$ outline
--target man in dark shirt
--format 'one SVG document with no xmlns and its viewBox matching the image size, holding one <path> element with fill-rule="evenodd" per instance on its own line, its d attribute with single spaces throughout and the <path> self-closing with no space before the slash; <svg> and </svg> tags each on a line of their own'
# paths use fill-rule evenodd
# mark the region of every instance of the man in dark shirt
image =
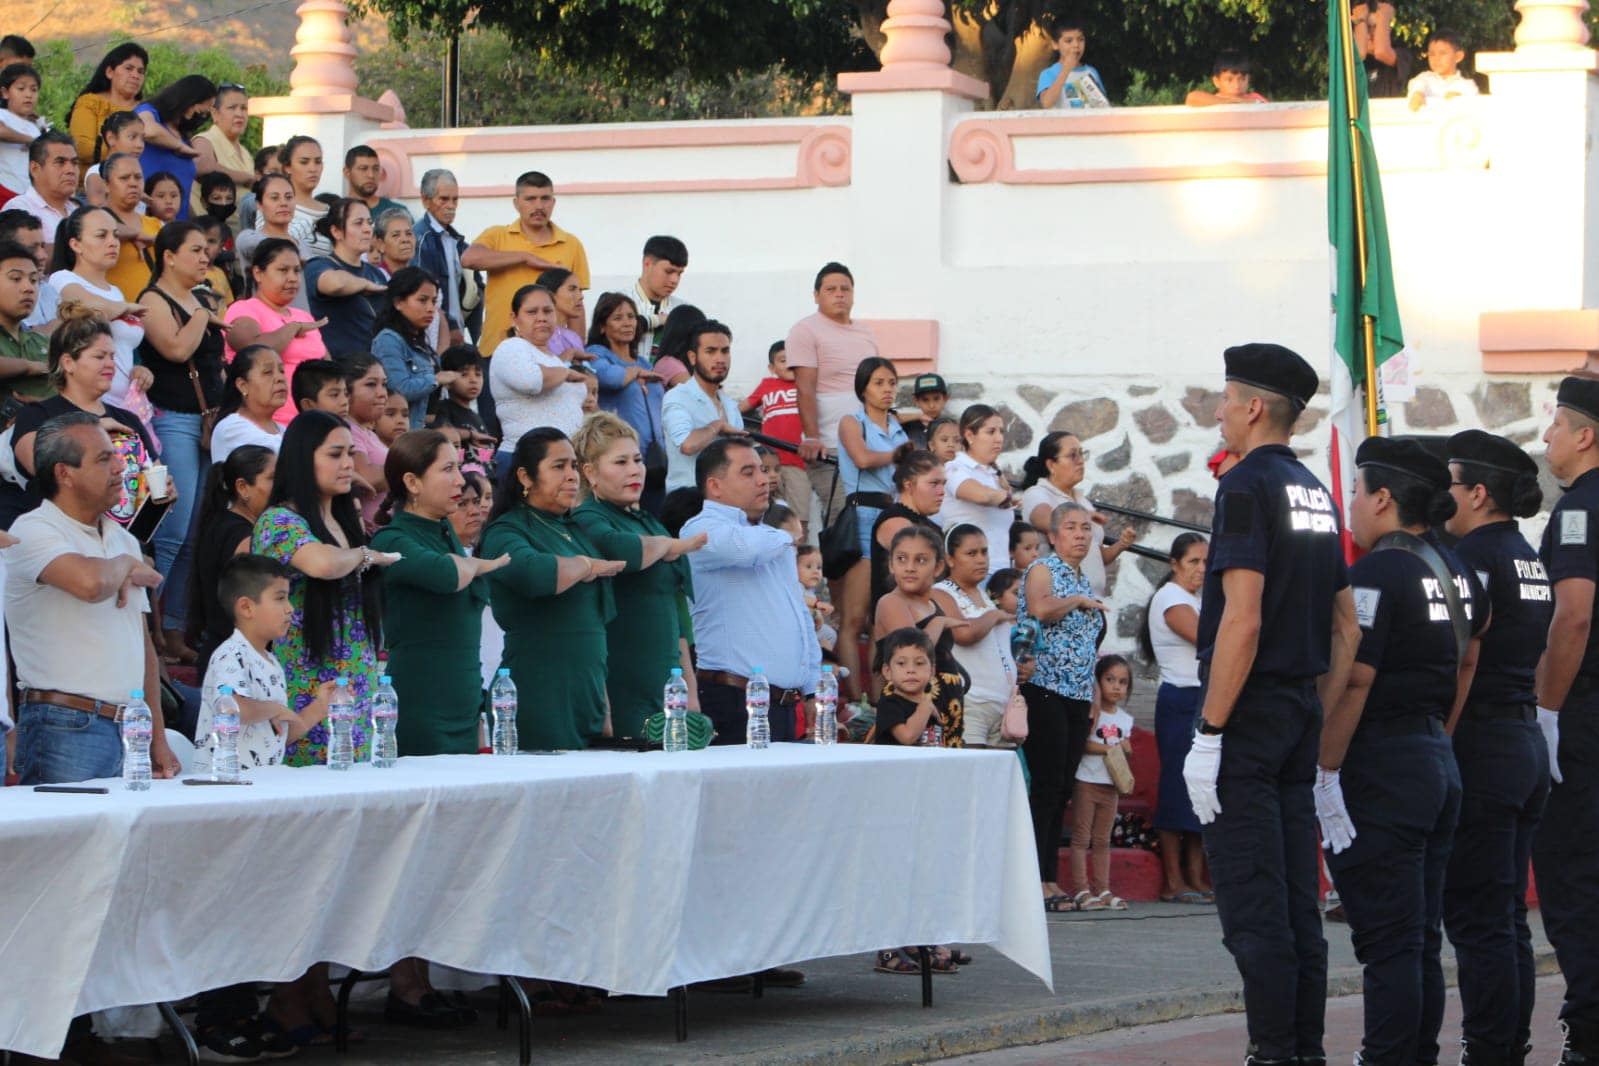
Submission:
<svg viewBox="0 0 1599 1066">
<path fill-rule="evenodd" d="M 1477 429 L 1453 435 L 1447 448 L 1456 513 L 1445 526 L 1457 538 L 1456 555 L 1475 572 L 1489 599 L 1492 622 L 1482 639 L 1471 687 L 1452 728 L 1454 752 L 1464 795 L 1454 845 L 1444 882 L 1443 919 L 1457 957 L 1462 1005 L 1463 1062 L 1517 1061 L 1529 1041 L 1536 977 L 1526 903 L 1531 845 L 1549 793 L 1548 757 L 1535 717 L 1535 673 L 1553 615 L 1553 596 L 1544 566 L 1514 521 L 1538 513 L 1542 499 L 1536 463 L 1513 441 Z"/>
<path fill-rule="evenodd" d="M 1570 486 L 1554 507 L 1545 529 L 1540 554 L 1553 588 L 1554 608 L 1546 649 L 1538 667 L 1538 716 L 1548 747 L 1552 785 L 1543 820 L 1534 839 L 1533 860 L 1543 919 L 1567 985 L 1561 1016 L 1566 1042 L 1562 1064 L 1599 1062 L 1599 636 L 1595 618 L 1595 584 L 1599 579 L 1599 381 L 1568 376 L 1559 386 L 1555 416 L 1544 436 L 1551 473 Z"/>
<path fill-rule="evenodd" d="M 1362 638 L 1343 693 L 1329 693 L 1315 789 L 1316 812 L 1363 975 L 1365 1030 L 1358 1063 L 1437 1063 L 1445 993 L 1441 962 L 1443 882 L 1461 802 L 1460 780 L 1445 727 L 1452 710 L 1471 679 L 1469 646 L 1490 619 L 1485 597 L 1470 570 L 1435 538 L 1431 528 L 1453 514 L 1449 470 L 1416 442 L 1374 437 L 1364 440 L 1356 454 L 1356 487 L 1349 520 L 1355 541 L 1368 553 L 1351 567 L 1349 578 Z"/>
<path fill-rule="evenodd" d="M 1323 1063 L 1327 949 L 1317 905 L 1319 869 L 1313 845 L 1316 829 L 1312 791 L 1322 715 L 1316 680 L 1341 689 L 1358 634 L 1341 546 L 1338 518 L 1326 488 L 1299 462 L 1289 444 L 1295 419 L 1318 387 L 1316 373 L 1300 356 L 1276 344 L 1248 344 L 1225 352 L 1227 382 L 1217 415 L 1228 450 L 1243 457 L 1220 481 L 1197 641 L 1202 676 L 1201 723 L 1182 771 L 1204 834 L 1225 941 L 1242 975 L 1250 1041 L 1249 1064 Z"/>
</svg>

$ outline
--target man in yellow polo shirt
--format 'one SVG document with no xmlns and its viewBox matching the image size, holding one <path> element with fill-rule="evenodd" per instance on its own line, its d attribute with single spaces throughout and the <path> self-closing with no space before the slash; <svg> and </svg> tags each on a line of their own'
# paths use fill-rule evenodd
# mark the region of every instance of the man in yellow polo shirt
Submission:
<svg viewBox="0 0 1599 1066">
<path fill-rule="evenodd" d="M 585 290 L 590 286 L 590 271 L 582 241 L 551 222 L 556 199 L 550 177 L 535 171 L 522 174 L 516 180 L 513 203 L 519 217 L 518 222 L 485 230 L 460 256 L 462 268 L 487 272 L 483 326 L 478 346 L 484 356 L 490 356 L 509 329 L 511 297 L 523 286 L 533 284 L 544 270 L 560 267 L 572 270 Z"/>
</svg>

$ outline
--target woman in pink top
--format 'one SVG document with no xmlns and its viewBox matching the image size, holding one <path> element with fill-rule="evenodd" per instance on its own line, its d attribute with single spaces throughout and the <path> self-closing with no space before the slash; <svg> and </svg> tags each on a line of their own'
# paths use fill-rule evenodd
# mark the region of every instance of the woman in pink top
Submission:
<svg viewBox="0 0 1599 1066">
<path fill-rule="evenodd" d="M 376 423 L 383 417 L 388 397 L 386 371 L 380 360 L 368 352 L 348 354 L 342 362 L 349 388 L 348 424 L 352 438 L 352 450 L 358 479 L 355 490 L 364 525 L 369 532 L 376 529 L 376 515 L 389 490 L 385 467 L 388 449 L 376 432 Z"/>
<path fill-rule="evenodd" d="M 308 360 L 327 358 L 327 353 L 320 332 L 324 321 L 312 319 L 309 313 L 291 305 L 302 284 L 302 265 L 298 249 L 293 241 L 269 237 L 257 247 L 251 266 L 255 287 L 255 297 L 234 302 L 225 313 L 224 320 L 230 326 L 226 355 L 230 361 L 235 352 L 251 344 L 266 344 L 281 354 L 286 379 L 291 383 L 295 367 Z M 291 400 L 273 415 L 277 423 L 287 425 L 296 412 Z"/>
</svg>

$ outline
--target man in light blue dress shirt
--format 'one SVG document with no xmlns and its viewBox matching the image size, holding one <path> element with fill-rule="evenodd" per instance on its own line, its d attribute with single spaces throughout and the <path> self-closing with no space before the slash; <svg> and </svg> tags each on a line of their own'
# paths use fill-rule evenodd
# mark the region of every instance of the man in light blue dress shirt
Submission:
<svg viewBox="0 0 1599 1066">
<path fill-rule="evenodd" d="M 716 745 L 745 742 L 744 686 L 756 667 L 762 667 L 771 687 L 771 740 L 795 740 L 795 704 L 813 694 L 821 663 L 819 643 L 798 582 L 792 536 L 766 524 L 751 524 L 747 514 L 765 509 L 768 493 L 759 458 L 747 438 L 717 437 L 696 455 L 696 480 L 706 499 L 702 511 L 683 526 L 682 537 L 709 534 L 706 546 L 689 557 L 695 588 L 692 610 L 698 659 L 697 674 L 701 709 L 716 725 Z M 688 383 L 674 392 L 695 387 Z"/>
<path fill-rule="evenodd" d="M 731 331 L 726 325 L 709 319 L 691 332 L 687 355 L 693 377 L 669 391 L 662 402 L 661 419 L 668 461 L 668 471 L 665 487 L 668 492 L 696 485 L 696 457 L 713 441 L 731 434 L 743 434 L 743 423 L 736 399 L 722 388 L 731 367 Z"/>
</svg>

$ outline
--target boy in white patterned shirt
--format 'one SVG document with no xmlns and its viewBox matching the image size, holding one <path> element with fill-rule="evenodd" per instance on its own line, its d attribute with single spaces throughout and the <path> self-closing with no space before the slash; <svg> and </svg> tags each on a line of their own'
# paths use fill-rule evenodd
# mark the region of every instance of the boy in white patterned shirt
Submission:
<svg viewBox="0 0 1599 1066">
<path fill-rule="evenodd" d="M 316 700 L 298 714 L 288 707 L 284 669 L 270 649 L 270 643 L 286 636 L 293 615 L 289 596 L 289 571 L 283 564 L 264 556 L 245 554 L 232 557 L 223 568 L 218 582 L 217 595 L 234 620 L 235 630 L 212 654 L 203 683 L 202 700 L 195 731 L 198 772 L 209 772 L 214 746 L 211 723 L 219 687 L 230 686 L 240 710 L 239 765 L 242 770 L 281 763 L 285 743 L 297 740 L 325 717 L 335 681 L 324 682 Z"/>
<path fill-rule="evenodd" d="M 1479 90 L 1475 80 L 1459 73 L 1459 65 L 1465 60 L 1465 51 L 1459 34 L 1449 29 L 1439 29 L 1432 33 L 1427 43 L 1426 56 L 1429 69 L 1411 79 L 1407 88 L 1409 109 L 1414 112 L 1425 106 L 1434 106 L 1458 97 L 1479 95 Z"/>
</svg>

